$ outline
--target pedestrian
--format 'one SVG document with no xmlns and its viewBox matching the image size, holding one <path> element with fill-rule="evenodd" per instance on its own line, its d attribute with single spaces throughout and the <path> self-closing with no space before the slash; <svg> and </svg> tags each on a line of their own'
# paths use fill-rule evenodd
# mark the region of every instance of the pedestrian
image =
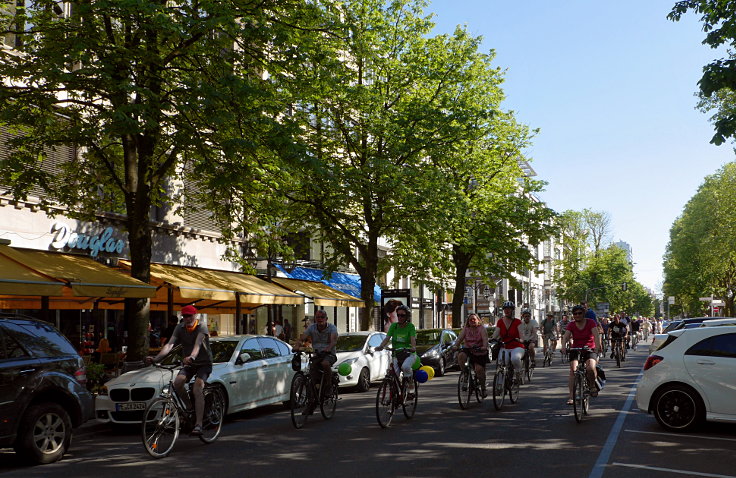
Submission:
<svg viewBox="0 0 736 478">
<path fill-rule="evenodd" d="M 281 319 L 276 319 L 275 323 L 274 324 L 274 331 L 273 335 L 278 338 L 282 340 L 284 339 L 283 325 L 282 324 Z"/>
<path fill-rule="evenodd" d="M 170 339 L 179 321 L 178 317 L 175 315 L 170 315 L 167 321 L 167 326 L 164 330 L 161 335 L 161 347 L 165 346 Z"/>
<path fill-rule="evenodd" d="M 288 319 L 284 319 L 283 329 L 284 339 L 285 341 L 289 342 L 291 339 L 292 333 L 292 329 L 291 324 L 290 324 Z"/>
</svg>

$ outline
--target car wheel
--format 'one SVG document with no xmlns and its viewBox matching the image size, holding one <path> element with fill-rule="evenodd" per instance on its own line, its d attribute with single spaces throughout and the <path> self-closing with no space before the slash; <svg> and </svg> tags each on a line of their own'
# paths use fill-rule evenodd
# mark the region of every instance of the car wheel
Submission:
<svg viewBox="0 0 736 478">
<path fill-rule="evenodd" d="M 361 371 L 356 385 L 356 391 L 361 392 L 365 392 L 369 390 L 370 386 L 370 374 L 368 368 L 364 367 Z"/>
<path fill-rule="evenodd" d="M 442 376 L 445 374 L 446 366 L 446 365 L 444 357 L 440 358 L 438 369 L 437 367 L 436 371 L 436 375 L 438 376 Z"/>
<path fill-rule="evenodd" d="M 696 391 L 691 388 L 683 385 L 674 385 L 665 388 L 656 394 L 653 404 L 653 410 L 655 417 L 662 427 L 670 431 L 684 431 L 694 429 L 704 418 L 704 406 L 702 400 Z"/>
<path fill-rule="evenodd" d="M 72 429 L 71 420 L 66 410 L 56 403 L 41 403 L 29 407 L 20 423 L 18 438 L 15 445 L 16 452 L 24 459 L 35 464 L 46 464 L 55 462 L 61 459 L 71 443 Z"/>
</svg>

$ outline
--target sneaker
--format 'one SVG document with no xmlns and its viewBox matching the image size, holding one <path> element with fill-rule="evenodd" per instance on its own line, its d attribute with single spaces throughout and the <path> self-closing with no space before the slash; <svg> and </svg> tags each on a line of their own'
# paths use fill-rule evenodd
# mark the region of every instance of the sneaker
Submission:
<svg viewBox="0 0 736 478">
<path fill-rule="evenodd" d="M 487 392 L 485 388 L 484 387 L 481 391 L 481 395 L 484 399 L 485 398 L 488 396 Z"/>
<path fill-rule="evenodd" d="M 203 431 L 201 426 L 200 425 L 196 425 L 192 430 L 190 433 L 191 436 L 201 436 L 203 435 Z"/>
</svg>

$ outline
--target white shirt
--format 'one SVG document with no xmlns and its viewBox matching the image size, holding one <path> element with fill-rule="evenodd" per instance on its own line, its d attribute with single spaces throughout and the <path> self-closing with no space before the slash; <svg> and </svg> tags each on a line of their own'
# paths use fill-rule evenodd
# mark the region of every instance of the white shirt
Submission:
<svg viewBox="0 0 736 478">
<path fill-rule="evenodd" d="M 537 339 L 537 335 L 535 329 L 538 330 L 539 324 L 535 319 L 531 319 L 527 324 L 522 318 L 521 324 L 519 327 L 520 337 L 522 341 L 526 341 L 530 340 Z"/>
</svg>

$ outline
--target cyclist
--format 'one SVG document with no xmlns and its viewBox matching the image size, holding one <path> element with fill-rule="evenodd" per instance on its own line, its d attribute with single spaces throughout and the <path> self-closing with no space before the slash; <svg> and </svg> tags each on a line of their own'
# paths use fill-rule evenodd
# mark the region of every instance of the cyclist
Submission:
<svg viewBox="0 0 736 478">
<path fill-rule="evenodd" d="M 543 348 L 544 354 L 546 355 L 548 349 L 551 349 L 552 353 L 556 350 L 557 342 L 557 327 L 558 325 L 553 312 L 548 312 L 545 319 L 542 322 L 541 326 L 542 330 Z"/>
<path fill-rule="evenodd" d="M 535 365 L 535 348 L 538 343 L 538 335 L 539 325 L 537 321 L 531 317 L 531 311 L 528 309 L 522 309 L 522 322 L 519 328 L 521 341 L 522 339 L 524 346 L 528 351 L 531 363 Z"/>
<path fill-rule="evenodd" d="M 636 347 L 636 343 L 638 342 L 640 327 L 640 320 L 635 318 L 632 318 L 630 325 L 632 344 L 633 347 Z"/>
<path fill-rule="evenodd" d="M 562 352 L 564 353 L 566 349 L 568 341 L 572 338 L 572 347 L 575 348 L 587 347 L 591 349 L 587 351 L 571 351 L 569 355 L 570 364 L 569 381 L 569 397 L 567 402 L 568 406 L 573 404 L 574 388 L 574 373 L 577 368 L 579 360 L 586 360 L 586 372 L 591 396 L 595 397 L 598 394 L 595 386 L 596 380 L 596 367 L 598 356 L 595 350 L 600 350 L 601 346 L 599 329 L 595 321 L 585 317 L 585 308 L 579 305 L 572 308 L 572 312 L 574 320 L 568 325 L 562 340 Z"/>
<path fill-rule="evenodd" d="M 481 323 L 479 316 L 472 312 L 467 319 L 466 324 L 453 344 L 453 347 L 457 348 L 459 344 L 464 342 L 466 347 L 470 348 L 470 362 L 474 367 L 477 376 L 481 386 L 482 397 L 486 397 L 486 364 L 489 363 L 488 348 L 488 337 L 486 329 Z M 463 368 L 468 357 L 464 351 L 460 351 L 457 355 L 457 362 L 459 370 Z"/>
<path fill-rule="evenodd" d="M 171 351 L 175 344 L 181 344 L 183 348 L 183 367 L 178 373 L 174 381 L 174 386 L 178 394 L 187 406 L 191 407 L 184 385 L 194 376 L 196 377 L 192 390 L 194 400 L 195 420 L 195 426 L 191 432 L 192 436 L 201 436 L 203 432 L 202 427 L 204 411 L 204 396 L 203 392 L 206 381 L 212 371 L 213 358 L 209 344 L 207 326 L 199 321 L 197 317 L 198 313 L 197 309 L 191 305 L 186 305 L 181 310 L 183 322 L 176 326 L 169 340 L 155 357 L 151 356 L 146 356 L 146 363 L 158 362 Z"/>
<path fill-rule="evenodd" d="M 621 347 L 625 342 L 628 336 L 628 328 L 625 323 L 621 321 L 620 315 L 616 314 L 614 317 L 614 321 L 609 327 L 609 337 L 612 346 L 610 358 L 613 358 L 614 354 L 614 347 Z M 621 350 L 621 359 L 625 361 L 623 350 Z"/>
<path fill-rule="evenodd" d="M 327 323 L 327 313 L 323 310 L 317 310 L 315 313 L 315 323 L 309 326 L 304 332 L 293 348 L 294 351 L 299 351 L 308 338 L 311 339 L 312 347 L 316 353 L 312 360 L 312 365 L 310 368 L 310 373 L 313 387 L 320 382 L 320 368 L 325 377 L 330 377 L 332 366 L 337 360 L 336 353 L 336 346 L 338 335 L 337 326 Z M 312 399 L 309 406 L 306 412 L 308 414 L 312 413 L 317 404 L 317 400 Z M 316 390 L 311 390 L 312 397 L 317 397 Z"/>
<path fill-rule="evenodd" d="M 391 340 L 393 350 L 394 348 L 392 361 L 397 377 L 402 371 L 409 384 L 408 390 L 413 390 L 413 371 L 412 366 L 418 358 L 415 353 L 416 347 L 416 328 L 411 322 L 411 311 L 407 306 L 402 304 L 397 307 L 395 311 L 397 322 L 391 324 L 385 338 L 382 342 L 375 350 L 380 352 Z M 413 392 L 410 392 L 407 400 L 413 399 Z"/>
<path fill-rule="evenodd" d="M 563 314 L 559 324 L 558 327 L 558 336 L 561 340 L 564 335 L 565 332 L 567 327 L 570 322 L 567 314 Z M 562 345 L 563 345 L 561 342 L 561 348 L 563 348 Z"/>
<path fill-rule="evenodd" d="M 503 347 L 499 353 L 499 360 L 504 359 L 506 363 L 511 362 L 515 371 L 515 380 L 521 383 L 522 365 L 522 358 L 524 354 L 524 345 L 521 339 L 519 329 L 521 325 L 521 320 L 514 318 L 515 303 L 507 301 L 502 305 L 503 313 L 503 317 L 498 320 L 492 338 L 501 340 Z"/>
<path fill-rule="evenodd" d="M 645 343 L 648 339 L 651 328 L 651 324 L 648 318 L 644 317 L 642 321 L 641 328 L 644 342 L 645 340 Z"/>
</svg>

